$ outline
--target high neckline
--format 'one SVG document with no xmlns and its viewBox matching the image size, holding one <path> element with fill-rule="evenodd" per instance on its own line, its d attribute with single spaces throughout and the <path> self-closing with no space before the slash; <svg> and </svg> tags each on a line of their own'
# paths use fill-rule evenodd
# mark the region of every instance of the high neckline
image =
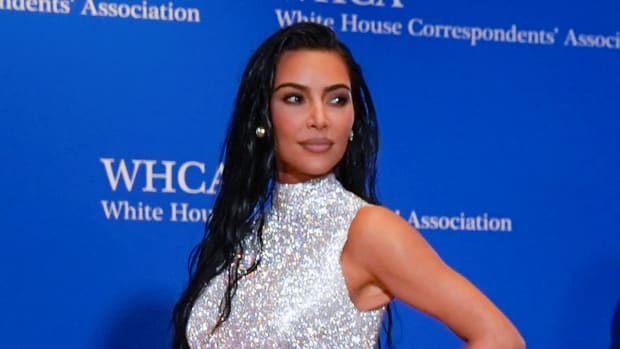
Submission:
<svg viewBox="0 0 620 349">
<path fill-rule="evenodd" d="M 280 182 L 276 181 L 275 188 L 277 189 L 290 190 L 294 190 L 294 188 L 299 188 L 312 186 L 316 186 L 323 182 L 332 180 L 336 180 L 333 172 L 304 181 L 292 183 Z"/>
<path fill-rule="evenodd" d="M 279 211 L 298 206 L 318 195 L 327 194 L 342 186 L 333 173 L 332 172 L 321 177 L 313 178 L 302 182 L 292 183 L 288 183 L 276 182 L 273 195 L 273 207 Z"/>
</svg>

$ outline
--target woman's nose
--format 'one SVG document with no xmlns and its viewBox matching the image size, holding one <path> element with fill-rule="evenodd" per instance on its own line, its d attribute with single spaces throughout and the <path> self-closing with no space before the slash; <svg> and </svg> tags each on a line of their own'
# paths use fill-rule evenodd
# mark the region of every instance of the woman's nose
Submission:
<svg viewBox="0 0 620 349">
<path fill-rule="evenodd" d="M 315 103 L 312 108 L 310 113 L 309 122 L 309 126 L 319 129 L 322 129 L 328 126 L 328 120 L 325 109 L 323 105 L 318 103 Z"/>
</svg>

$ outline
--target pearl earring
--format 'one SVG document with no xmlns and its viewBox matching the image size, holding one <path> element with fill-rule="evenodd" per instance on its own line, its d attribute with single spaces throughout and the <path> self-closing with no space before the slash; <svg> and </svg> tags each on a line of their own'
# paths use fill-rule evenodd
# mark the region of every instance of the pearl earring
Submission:
<svg viewBox="0 0 620 349">
<path fill-rule="evenodd" d="M 266 129 L 264 127 L 260 126 L 258 128 L 257 126 L 255 133 L 258 138 L 264 138 L 266 134 Z"/>
<path fill-rule="evenodd" d="M 353 141 L 354 135 L 353 129 L 352 131 L 351 129 L 349 137 L 349 141 Z"/>
</svg>

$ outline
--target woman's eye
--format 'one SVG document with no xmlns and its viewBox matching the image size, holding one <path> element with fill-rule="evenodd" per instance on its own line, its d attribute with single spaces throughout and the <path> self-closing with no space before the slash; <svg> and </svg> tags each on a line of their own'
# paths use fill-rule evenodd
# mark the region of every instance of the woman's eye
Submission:
<svg viewBox="0 0 620 349">
<path fill-rule="evenodd" d="M 341 106 L 347 104 L 348 100 L 349 100 L 347 96 L 336 96 L 331 99 L 330 100 L 330 104 L 338 105 Z"/>
<path fill-rule="evenodd" d="M 302 97 L 298 95 L 285 95 L 283 99 L 286 103 L 295 104 L 297 104 L 301 102 L 302 101 Z"/>
</svg>

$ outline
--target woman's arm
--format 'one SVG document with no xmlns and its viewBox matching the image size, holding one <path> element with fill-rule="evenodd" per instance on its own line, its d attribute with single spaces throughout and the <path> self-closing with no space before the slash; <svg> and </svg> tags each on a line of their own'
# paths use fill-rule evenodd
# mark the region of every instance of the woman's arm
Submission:
<svg viewBox="0 0 620 349">
<path fill-rule="evenodd" d="M 349 230 L 349 237 L 343 252 L 341 261 L 352 299 L 358 308 L 373 308 L 384 304 L 390 299 L 394 297 L 442 322 L 467 343 L 466 349 L 516 349 L 525 348 L 524 340 L 513 325 L 493 303 L 465 278 L 446 265 L 419 233 L 398 215 L 377 205 L 360 209 Z"/>
</svg>

